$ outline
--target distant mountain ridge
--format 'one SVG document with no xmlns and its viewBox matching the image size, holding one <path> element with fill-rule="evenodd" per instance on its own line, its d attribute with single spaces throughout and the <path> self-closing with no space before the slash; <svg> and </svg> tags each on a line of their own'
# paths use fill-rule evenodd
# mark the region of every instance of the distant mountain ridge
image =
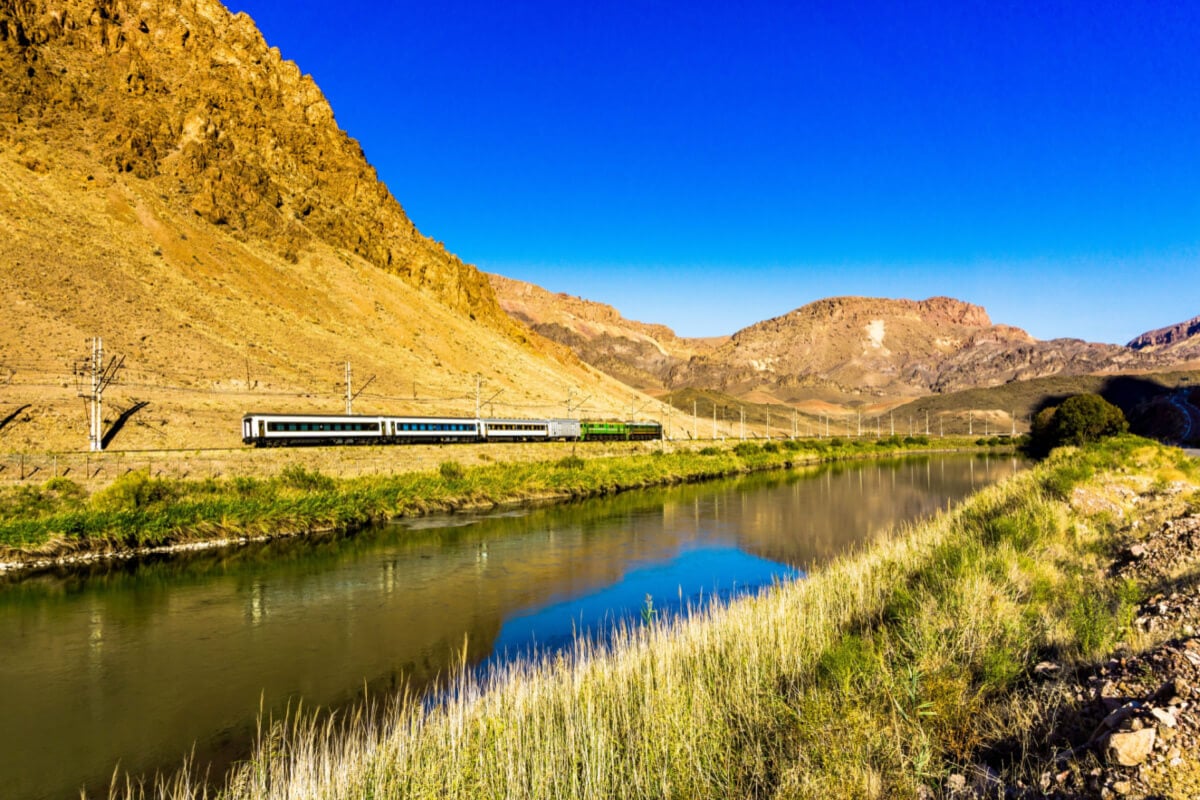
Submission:
<svg viewBox="0 0 1200 800">
<path fill-rule="evenodd" d="M 1191 358 L 1200 358 L 1200 315 L 1186 321 L 1144 333 L 1130 341 L 1127 346 L 1135 350 L 1155 352 L 1168 351 L 1176 355 L 1181 355 Z"/>
<path fill-rule="evenodd" d="M 641 389 L 661 389 L 673 369 L 697 355 L 708 352 L 729 338 L 697 339 L 680 338 L 666 325 L 645 323 L 626 319 L 612 306 L 561 293 L 552 293 L 536 285 L 489 273 L 488 278 L 504 311 L 542 336 L 571 348 L 581 359 L 632 386 Z"/>
<path fill-rule="evenodd" d="M 1177 363 L 1175 356 L 1071 339 L 1039 341 L 1018 327 L 993 323 L 983 307 L 943 296 L 920 300 L 854 297 L 837 297 L 815 301 L 783 315 L 750 326 L 729 336 L 710 340 L 682 340 L 665 327 L 625 321 L 615 309 L 566 295 L 555 295 L 524 283 L 491 277 L 503 309 L 541 333 L 574 349 L 582 359 L 625 381 L 666 392 L 686 388 L 714 390 L 760 402 L 804 403 L 811 400 L 838 403 L 885 402 L 1047 376 L 1116 373 L 1155 369 Z"/>
<path fill-rule="evenodd" d="M 782 316 L 753 325 L 734 334 L 729 342 L 709 355 L 694 359 L 670 376 L 674 385 L 709 386 L 740 395 L 762 393 L 785 402 L 796 402 L 818 390 L 833 398 L 902 398 L 1053 375 L 1149 368 L 1158 361 L 1124 348 L 1069 339 L 1039 341 L 1017 327 L 993 324 L 983 307 L 941 296 L 919 301 L 900 299 L 840 297 L 813 302 Z"/>
</svg>

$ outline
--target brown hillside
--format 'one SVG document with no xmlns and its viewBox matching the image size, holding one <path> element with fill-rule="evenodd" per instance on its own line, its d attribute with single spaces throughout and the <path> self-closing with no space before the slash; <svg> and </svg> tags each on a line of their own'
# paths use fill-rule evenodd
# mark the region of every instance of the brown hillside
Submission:
<svg viewBox="0 0 1200 800">
<path fill-rule="evenodd" d="M 709 353 L 728 338 L 690 339 L 678 337 L 669 327 L 625 319 L 614 307 L 561 293 L 552 293 L 534 285 L 490 273 L 488 277 L 504 311 L 545 337 L 569 347 L 583 360 L 631 386 L 646 390 L 662 390 L 665 386 L 664 381 L 675 367 L 699 354 Z"/>
<path fill-rule="evenodd" d="M 1136 350 L 1161 353 L 1168 353 L 1174 357 L 1182 359 L 1200 359 L 1200 315 L 1187 321 L 1144 333 L 1132 340 L 1127 346 Z"/>
<path fill-rule="evenodd" d="M 355 390 L 376 376 L 354 407 L 361 412 L 473 413 L 479 373 L 485 414 L 563 415 L 568 394 L 593 396 L 583 413 L 617 414 L 635 402 L 635 393 L 563 354 L 505 317 L 483 275 L 416 231 L 351 139 L 337 128 L 328 105 L 310 79 L 266 45 L 250 20 L 208 0 L 173 2 L 0 2 L 0 363 L 0 450 L 85 447 L 86 429 L 70 365 L 87 352 L 86 338 L 103 335 L 107 352 L 126 356 L 122 379 L 107 394 L 109 423 L 141 402 L 113 444 L 118 447 L 188 447 L 237 444 L 239 414 L 250 409 L 336 412 L 344 409 L 343 361 L 353 362 Z"/>
<path fill-rule="evenodd" d="M 698 356 L 671 374 L 672 385 L 716 388 L 738 396 L 760 391 L 790 404 L 815 397 L 823 399 L 888 398 L 910 397 L 1058 374 L 1076 374 L 1143 369 L 1159 364 L 1161 360 L 1119 347 L 1072 340 L 1038 341 L 1019 328 L 993 324 L 983 308 L 942 296 L 922 301 L 845 297 L 816 301 L 783 316 L 759 323 L 734 334 L 730 341 L 710 354 Z"/>
</svg>

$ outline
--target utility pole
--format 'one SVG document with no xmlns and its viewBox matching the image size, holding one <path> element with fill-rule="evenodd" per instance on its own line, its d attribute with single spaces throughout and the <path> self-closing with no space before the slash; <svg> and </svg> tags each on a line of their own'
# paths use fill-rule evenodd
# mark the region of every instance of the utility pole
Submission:
<svg viewBox="0 0 1200 800">
<path fill-rule="evenodd" d="M 890 431 L 891 431 L 890 435 L 893 437 L 895 436 L 894 417 L 894 412 L 890 411 L 889 413 L 890 425 Z"/>
<path fill-rule="evenodd" d="M 857 410 L 857 436 L 861 438 L 862 434 L 862 425 L 861 410 Z"/>
<path fill-rule="evenodd" d="M 92 350 L 90 358 L 84 358 L 76 366 L 75 372 L 78 395 L 86 399 L 89 419 L 89 451 L 96 452 L 103 450 L 103 392 L 115 379 L 124 362 L 124 355 L 118 360 L 115 356 L 105 365 L 102 339 L 96 336 L 92 341 Z"/>
<path fill-rule="evenodd" d="M 352 373 L 351 364 L 348 359 L 345 363 L 346 403 L 346 416 L 352 415 L 352 402 L 374 381 L 376 376 L 372 375 L 363 385 L 358 392 L 352 392 Z"/>
<path fill-rule="evenodd" d="M 973 435 L 973 410 L 969 410 L 969 423 L 968 436 Z"/>
<path fill-rule="evenodd" d="M 1010 415 L 1012 424 L 1011 436 L 1016 437 L 1016 421 L 1015 410 L 1013 410 Z"/>
</svg>

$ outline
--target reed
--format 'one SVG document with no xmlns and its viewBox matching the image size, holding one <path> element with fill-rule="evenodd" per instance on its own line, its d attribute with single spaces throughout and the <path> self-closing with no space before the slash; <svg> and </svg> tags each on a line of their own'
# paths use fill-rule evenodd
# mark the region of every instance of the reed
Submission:
<svg viewBox="0 0 1200 800">
<path fill-rule="evenodd" d="M 1127 631 L 1131 587 L 1110 585 L 1102 568 L 1114 534 L 1111 516 L 1085 514 L 1064 500 L 1076 491 L 1099 492 L 1116 480 L 1142 494 L 1142 503 L 1128 505 L 1126 519 L 1155 513 L 1154 480 L 1167 473 L 1194 493 L 1200 474 L 1182 455 L 1141 440 L 1127 439 L 1056 457 L 916 527 L 902 530 L 801 580 L 723 606 L 711 605 L 668 620 L 649 613 L 643 624 L 628 624 L 610 641 L 579 640 L 572 652 L 517 662 L 478 680 L 462 665 L 430 702 L 403 695 L 388 700 L 385 714 L 361 713 L 339 723 L 304 714 L 264 728 L 254 754 L 209 795 L 186 770 L 150 788 L 116 788 L 112 797 L 269 799 L 414 797 L 419 798 L 916 797 L 931 789 L 937 793 L 945 775 L 998 741 L 1028 741 L 1031 720 L 1047 711 L 1020 692 L 1038 660 L 1050 653 L 1068 664 L 1093 660 Z M 1016 777 L 1023 764 L 1019 747 L 1008 770 Z"/>
</svg>

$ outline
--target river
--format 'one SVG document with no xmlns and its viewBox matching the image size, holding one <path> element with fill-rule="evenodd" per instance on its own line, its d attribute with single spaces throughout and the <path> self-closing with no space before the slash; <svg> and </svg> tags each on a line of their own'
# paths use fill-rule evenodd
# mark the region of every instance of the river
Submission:
<svg viewBox="0 0 1200 800">
<path fill-rule="evenodd" d="M 245 755 L 260 710 L 278 715 L 289 707 L 337 707 L 406 683 L 420 690 L 463 655 L 479 670 L 529 649 L 568 646 L 577 631 L 601 631 L 616 619 L 636 619 L 651 608 L 663 614 L 716 595 L 726 597 L 804 575 L 807 570 L 898 525 L 916 520 L 1024 467 L 1018 458 L 989 456 L 930 456 L 891 461 L 842 463 L 701 484 L 627 493 L 611 498 L 494 513 L 420 518 L 387 525 L 354 535 L 301 539 L 77 569 L 59 569 L 0 584 L 0 783 L 4 797 L 25 800 L 77 799 L 81 785 L 102 796 L 117 765 L 136 776 L 176 768 L 194 750 L 197 763 L 221 767 Z"/>
</svg>

